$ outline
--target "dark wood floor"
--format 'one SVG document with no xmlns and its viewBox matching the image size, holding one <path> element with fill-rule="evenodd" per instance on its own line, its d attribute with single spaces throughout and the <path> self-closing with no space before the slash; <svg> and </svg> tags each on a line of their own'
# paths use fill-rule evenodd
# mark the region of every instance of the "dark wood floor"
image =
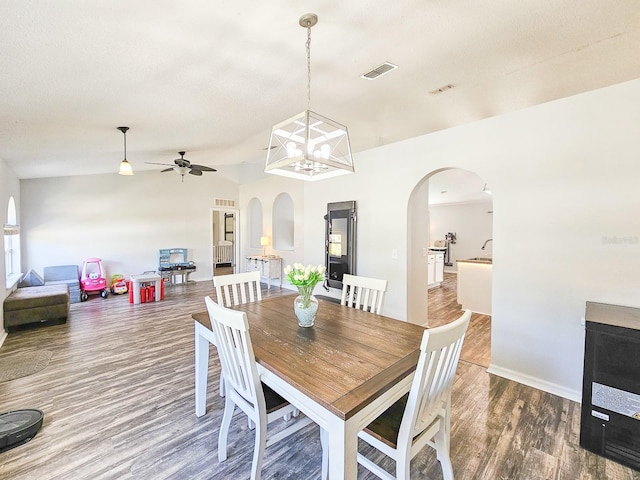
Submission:
<svg viewBox="0 0 640 480">
<path fill-rule="evenodd" d="M 211 281 L 168 288 L 165 301 L 132 306 L 126 297 L 92 298 L 87 302 L 72 305 L 69 323 L 11 333 L 0 350 L 0 355 L 42 349 L 54 352 L 49 367 L 36 374 L 0 384 L 0 411 L 37 407 L 45 413 L 44 427 L 32 441 L 0 455 L 0 479 L 24 480 L 143 479 L 248 479 L 254 437 L 244 417 L 236 413 L 229 436 L 229 459 L 220 465 L 217 459 L 217 438 L 223 405 L 217 389 L 219 364 L 212 348 L 207 414 L 199 419 L 194 415 L 193 313 L 204 310 L 203 295 L 213 295 Z M 453 391 L 451 454 L 456 479 L 501 479 L 566 479 L 640 479 L 640 474 L 580 449 L 578 442 L 580 406 L 576 403 L 489 374 L 477 361 L 461 360 Z M 304 431 L 266 450 L 263 479 L 320 479 L 321 455 L 318 427 L 309 425 Z M 442 479 L 441 469 L 428 446 L 411 463 L 413 479 Z M 444 307 L 432 320 L 450 318 Z M 264 295 L 291 293 L 274 287 Z M 360 480 L 369 480 L 374 477 L 360 470 Z"/>
<path fill-rule="evenodd" d="M 427 324 L 430 328 L 451 322 L 461 315 L 461 307 L 457 302 L 457 275 L 452 273 L 445 273 L 444 281 L 440 287 L 428 289 L 428 319 Z M 473 313 L 465 339 L 461 356 L 462 360 L 487 368 L 489 367 L 491 355 L 491 316 Z"/>
</svg>

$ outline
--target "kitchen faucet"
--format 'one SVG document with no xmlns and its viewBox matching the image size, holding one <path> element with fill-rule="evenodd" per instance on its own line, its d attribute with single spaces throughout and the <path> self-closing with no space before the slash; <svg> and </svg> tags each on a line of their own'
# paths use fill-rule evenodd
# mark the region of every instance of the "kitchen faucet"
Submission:
<svg viewBox="0 0 640 480">
<path fill-rule="evenodd" d="M 481 248 L 483 250 L 485 250 L 485 248 L 488 242 L 490 242 L 494 239 L 491 238 L 487 240 L 486 240 Z"/>
</svg>

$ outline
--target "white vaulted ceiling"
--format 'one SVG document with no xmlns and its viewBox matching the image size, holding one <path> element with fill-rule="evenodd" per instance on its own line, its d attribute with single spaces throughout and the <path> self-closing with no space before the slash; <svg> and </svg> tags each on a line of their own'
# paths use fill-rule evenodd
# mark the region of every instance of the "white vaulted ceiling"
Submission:
<svg viewBox="0 0 640 480">
<path fill-rule="evenodd" d="M 302 13 L 317 12 L 320 21 L 312 30 L 311 58 L 312 64 L 311 109 L 348 126 L 354 152 L 640 77 L 640 6 L 637 0 L 485 0 L 418 0 L 290 1 L 119 0 L 1 0 L 0 11 L 0 155 L 20 179 L 115 172 L 122 157 L 122 135 L 115 127 L 128 125 L 127 155 L 135 171 L 160 169 L 144 162 L 172 162 L 183 149 L 190 161 L 224 170 L 227 165 L 264 162 L 271 125 L 306 109 L 306 31 L 297 24 Z M 371 82 L 359 76 L 384 62 L 396 64 L 399 68 Z M 437 95 L 429 93 L 450 83 L 455 87 Z"/>
</svg>

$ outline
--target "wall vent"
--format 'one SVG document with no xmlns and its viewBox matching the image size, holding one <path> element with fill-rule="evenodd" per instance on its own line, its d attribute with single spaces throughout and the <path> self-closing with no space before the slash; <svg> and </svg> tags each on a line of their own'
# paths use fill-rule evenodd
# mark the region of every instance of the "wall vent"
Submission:
<svg viewBox="0 0 640 480">
<path fill-rule="evenodd" d="M 221 207 L 236 208 L 236 200 L 215 198 L 214 201 L 214 206 L 217 207 Z"/>
<path fill-rule="evenodd" d="M 377 78 L 397 68 L 399 66 L 386 62 L 381 65 L 361 75 L 361 78 L 372 80 Z"/>
</svg>

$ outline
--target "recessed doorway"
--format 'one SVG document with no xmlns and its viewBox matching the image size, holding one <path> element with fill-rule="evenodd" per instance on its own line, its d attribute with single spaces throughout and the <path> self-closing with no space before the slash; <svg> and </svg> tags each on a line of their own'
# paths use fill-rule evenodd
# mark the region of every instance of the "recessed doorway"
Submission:
<svg viewBox="0 0 640 480">
<path fill-rule="evenodd" d="M 236 269 L 239 249 L 237 240 L 238 210 L 211 209 L 211 233 L 212 243 L 211 247 L 212 257 L 212 275 L 216 276 L 235 273 Z"/>
</svg>

